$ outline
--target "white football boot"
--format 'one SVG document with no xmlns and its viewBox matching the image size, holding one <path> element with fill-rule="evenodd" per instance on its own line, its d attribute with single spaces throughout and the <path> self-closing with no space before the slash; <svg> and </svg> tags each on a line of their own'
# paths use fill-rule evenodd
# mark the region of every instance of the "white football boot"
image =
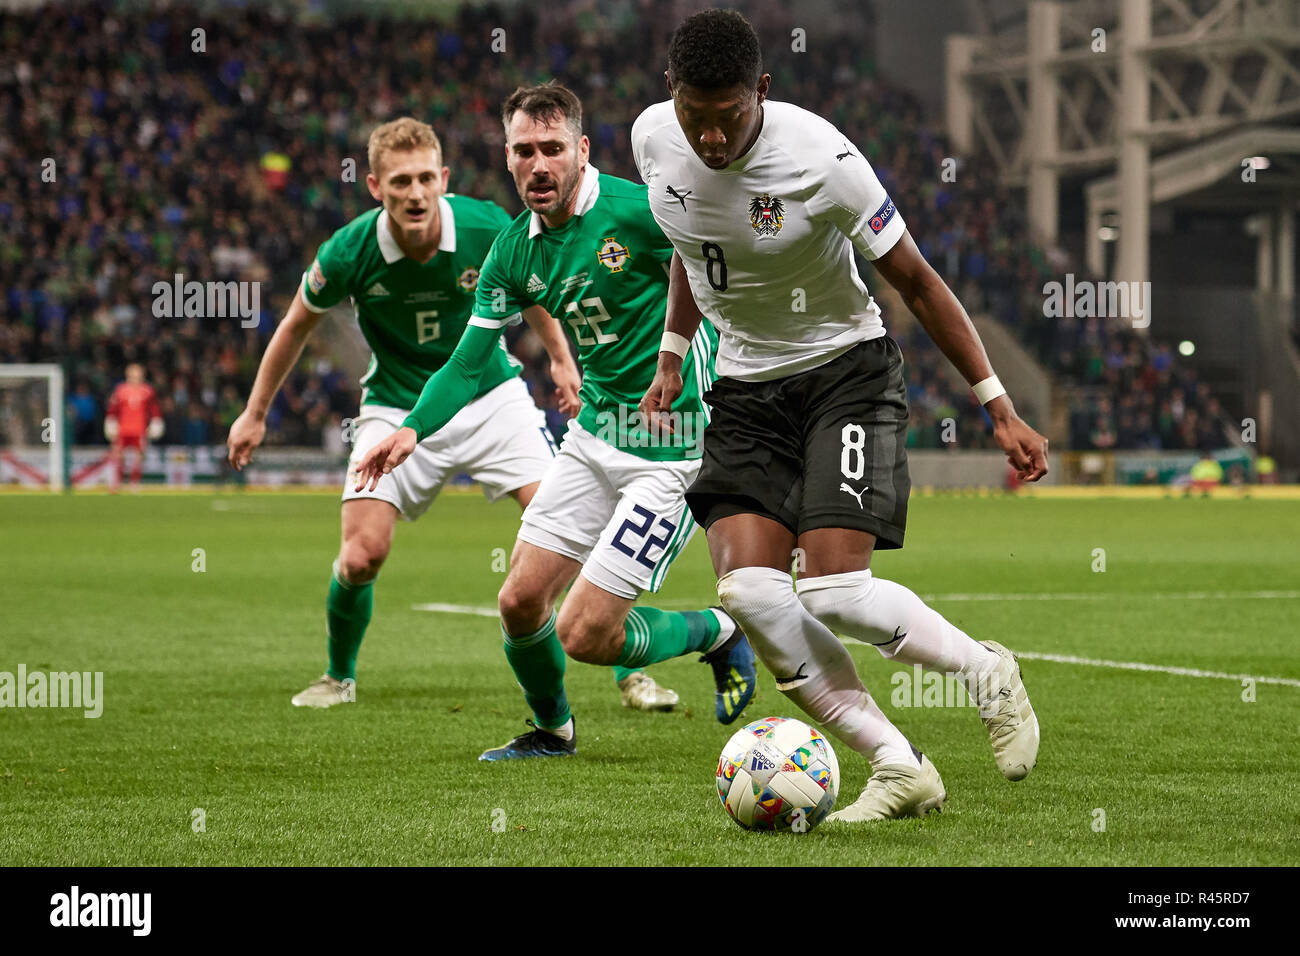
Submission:
<svg viewBox="0 0 1300 956">
<path fill-rule="evenodd" d="M 675 691 L 659 686 L 654 679 L 643 671 L 637 671 L 618 682 L 624 707 L 646 711 L 671 711 L 679 701 L 679 696 Z"/>
<path fill-rule="evenodd" d="M 349 679 L 340 681 L 325 673 L 305 689 L 292 698 L 292 705 L 299 707 L 327 708 L 342 703 L 355 702 L 355 680 Z"/>
<path fill-rule="evenodd" d="M 921 766 L 892 765 L 876 768 L 858 799 L 850 805 L 829 815 L 826 822 L 837 821 L 853 823 L 908 817 L 920 817 L 932 810 L 941 810 L 946 798 L 946 791 L 937 770 L 927 756 L 920 755 Z"/>
<path fill-rule="evenodd" d="M 1006 778 L 1014 781 L 1024 779 L 1035 766 L 1040 742 L 1039 725 L 1023 683 L 1018 658 L 1007 648 L 995 641 L 983 641 L 983 645 L 1003 659 L 988 681 L 980 700 L 980 716 L 988 731 L 997 765 Z"/>
</svg>

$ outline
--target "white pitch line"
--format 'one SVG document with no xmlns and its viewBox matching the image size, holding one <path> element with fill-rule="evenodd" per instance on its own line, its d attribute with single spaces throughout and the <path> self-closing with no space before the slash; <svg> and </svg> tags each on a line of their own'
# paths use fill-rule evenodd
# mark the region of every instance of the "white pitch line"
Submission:
<svg viewBox="0 0 1300 956">
<path fill-rule="evenodd" d="M 497 607 L 461 605 L 440 603 L 425 603 L 412 605 L 412 610 L 440 613 L 462 614 L 494 618 L 498 618 L 500 613 Z"/>
<path fill-rule="evenodd" d="M 921 595 L 924 601 L 965 601 L 978 602 L 1017 601 L 1066 601 L 1127 599 L 1164 600 L 1296 599 L 1300 597 L 1300 590 L 1263 590 L 1253 591 L 1152 592 L 1034 593 L 958 593 Z"/>
<path fill-rule="evenodd" d="M 1227 673 L 1188 668 L 1149 664 L 1140 662 L 1127 662 L 1085 658 L 1076 656 L 1016 651 L 1017 656 L 1023 659 L 1044 661 L 1129 670 L 1166 673 L 1176 675 L 1203 678 L 1230 679 L 1236 681 L 1248 680 L 1259 683 L 1300 687 L 1300 679 Z"/>
<path fill-rule="evenodd" d="M 1237 681 L 1250 680 L 1258 683 L 1300 687 L 1300 679 L 1227 673 L 1180 667 L 1144 663 L 1095 659 L 1066 655 L 1030 652 L 1017 650 L 1016 654 L 1023 659 L 1128 670 L 1165 673 L 1173 675 L 1202 678 L 1227 679 Z M 461 614 L 493 618 L 499 617 L 499 611 L 493 607 L 437 603 L 413 604 L 413 610 L 441 613 Z M 844 639 L 850 643 L 863 643 L 852 639 Z M 1299 592 L 1277 592 L 1294 594 Z"/>
<path fill-rule="evenodd" d="M 276 507 L 274 503 L 266 500 L 246 500 L 214 498 L 211 502 L 211 510 L 218 512 L 230 512 L 265 515 L 270 515 L 276 513 Z"/>
</svg>

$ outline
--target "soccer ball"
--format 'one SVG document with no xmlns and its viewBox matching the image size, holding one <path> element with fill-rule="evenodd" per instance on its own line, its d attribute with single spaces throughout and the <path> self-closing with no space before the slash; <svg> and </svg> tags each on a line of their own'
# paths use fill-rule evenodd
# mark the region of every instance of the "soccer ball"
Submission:
<svg viewBox="0 0 1300 956">
<path fill-rule="evenodd" d="M 721 752 L 716 775 L 717 792 L 728 814 L 745 829 L 805 832 L 820 823 L 832 808 L 838 791 L 839 771 L 837 759 L 827 737 L 801 720 L 781 717 L 768 717 L 748 724 L 732 736 Z"/>
</svg>

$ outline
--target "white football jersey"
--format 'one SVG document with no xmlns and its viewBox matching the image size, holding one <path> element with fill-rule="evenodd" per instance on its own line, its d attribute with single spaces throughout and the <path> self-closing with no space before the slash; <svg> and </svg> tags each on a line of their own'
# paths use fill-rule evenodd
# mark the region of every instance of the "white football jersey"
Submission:
<svg viewBox="0 0 1300 956">
<path fill-rule="evenodd" d="M 696 302 L 721 332 L 716 374 L 754 382 L 783 377 L 829 362 L 858 343 L 885 335 L 879 309 L 858 274 L 853 258 L 853 245 L 872 261 L 890 250 L 905 231 L 904 220 L 859 149 L 823 118 L 788 103 L 764 102 L 762 131 L 748 153 L 723 170 L 710 169 L 690 148 L 669 100 L 646 109 L 634 124 L 631 139 L 635 162 L 648 187 L 651 211 L 683 261 Z"/>
</svg>

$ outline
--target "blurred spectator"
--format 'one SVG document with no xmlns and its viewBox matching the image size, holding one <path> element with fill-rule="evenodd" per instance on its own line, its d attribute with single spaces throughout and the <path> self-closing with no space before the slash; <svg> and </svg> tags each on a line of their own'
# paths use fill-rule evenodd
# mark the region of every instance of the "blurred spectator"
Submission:
<svg viewBox="0 0 1300 956">
<path fill-rule="evenodd" d="M 1223 468 L 1213 457 L 1209 450 L 1202 452 L 1199 459 L 1190 469 L 1191 488 L 1206 494 L 1212 489 L 1222 484 L 1224 476 Z"/>
<path fill-rule="evenodd" d="M 68 401 L 68 413 L 73 434 L 73 444 L 85 444 L 99 441 L 101 436 L 100 407 L 99 402 L 91 392 L 89 382 L 79 378 L 73 394 Z"/>
<path fill-rule="evenodd" d="M 203 446 L 211 443 L 212 439 L 209 421 L 209 414 L 205 408 L 196 403 L 190 406 L 183 428 L 184 444 L 191 446 Z"/>
</svg>

